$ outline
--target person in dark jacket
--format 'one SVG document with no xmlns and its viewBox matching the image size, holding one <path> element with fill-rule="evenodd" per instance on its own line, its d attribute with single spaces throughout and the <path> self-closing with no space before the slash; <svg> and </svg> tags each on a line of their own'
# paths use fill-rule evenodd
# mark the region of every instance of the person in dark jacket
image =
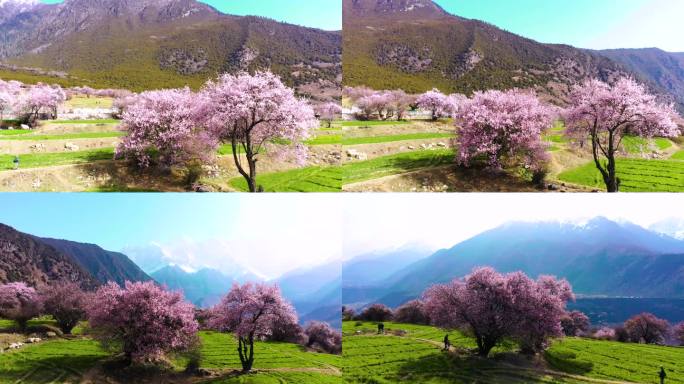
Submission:
<svg viewBox="0 0 684 384">
<path fill-rule="evenodd" d="M 661 366 L 660 369 L 659 378 L 660 376 L 660 383 L 663 384 L 665 383 L 665 379 L 667 376 L 666 371 L 665 373 L 664 367 Z"/>
<path fill-rule="evenodd" d="M 14 168 L 15 170 L 19 169 L 20 161 L 19 156 L 15 156 L 14 161 L 13 159 Z"/>
<path fill-rule="evenodd" d="M 448 333 L 444 338 L 444 350 L 448 352 L 451 346 L 449 338 L 449 337 Z"/>
<path fill-rule="evenodd" d="M 382 323 L 378 323 L 378 334 L 384 334 L 384 324 Z"/>
</svg>

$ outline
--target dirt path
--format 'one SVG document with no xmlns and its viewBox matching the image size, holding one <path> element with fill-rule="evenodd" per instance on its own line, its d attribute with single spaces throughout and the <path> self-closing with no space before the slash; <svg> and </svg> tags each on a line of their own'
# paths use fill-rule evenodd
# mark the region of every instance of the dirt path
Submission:
<svg viewBox="0 0 684 384">
<path fill-rule="evenodd" d="M 76 151 L 81 151 L 105 148 L 112 148 L 118 146 L 120 138 L 99 138 L 95 139 L 87 138 L 85 139 L 70 139 L 48 140 L 0 140 L 0 154 L 21 155 L 42 153 L 66 153 Z"/>
<path fill-rule="evenodd" d="M 425 168 L 410 172 L 392 175 L 357 183 L 343 185 L 343 192 L 481 192 L 540 192 L 534 186 L 517 178 L 502 174 L 492 175 L 480 174 L 476 177 L 458 172 L 453 165 Z"/>
</svg>

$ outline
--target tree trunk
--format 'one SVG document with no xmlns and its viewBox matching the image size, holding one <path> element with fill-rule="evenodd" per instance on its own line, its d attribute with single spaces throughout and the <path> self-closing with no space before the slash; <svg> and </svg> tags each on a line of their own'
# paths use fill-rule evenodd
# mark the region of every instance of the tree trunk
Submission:
<svg viewBox="0 0 684 384">
<path fill-rule="evenodd" d="M 250 372 L 252 369 L 254 361 L 254 346 L 253 337 L 251 336 L 247 338 L 239 337 L 238 340 L 238 351 L 242 367 L 244 373 Z"/>
</svg>

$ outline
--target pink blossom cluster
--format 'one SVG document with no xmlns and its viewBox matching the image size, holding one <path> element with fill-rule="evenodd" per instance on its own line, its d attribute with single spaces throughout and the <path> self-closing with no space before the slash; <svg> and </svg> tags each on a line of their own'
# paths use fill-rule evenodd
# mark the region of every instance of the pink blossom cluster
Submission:
<svg viewBox="0 0 684 384">
<path fill-rule="evenodd" d="M 310 131 L 319 125 L 312 108 L 307 101 L 296 96 L 293 90 L 284 85 L 279 77 L 269 72 L 258 72 L 253 75 L 242 73 L 234 75 L 226 74 L 213 81 L 209 81 L 198 94 L 187 89 L 155 91 L 124 99 L 116 104 L 123 109 L 123 125 L 128 133 L 117 151 L 118 155 L 135 160 L 142 168 L 151 165 L 152 155 L 156 155 L 160 164 L 168 166 L 198 159 L 207 163 L 212 159 L 219 142 L 230 144 L 233 150 L 233 158 L 239 172 L 247 180 L 250 191 L 257 192 L 256 177 L 258 157 L 269 146 L 273 147 L 271 153 L 293 157 L 298 164 L 305 164 L 307 157 L 307 148 L 303 143 L 310 135 Z"/>
<path fill-rule="evenodd" d="M 17 282 L 0 285 L 0 318 L 4 318 L 14 320 L 19 326 L 21 330 L 26 330 L 27 322 L 33 318 L 41 314 L 43 307 L 43 303 L 41 297 L 35 289 L 22 282 Z"/>
<path fill-rule="evenodd" d="M 416 103 L 419 108 L 430 112 L 433 121 L 443 117 L 452 117 L 459 111 L 462 104 L 466 99 L 465 95 L 457 94 L 445 95 L 437 89 L 432 90 L 422 94 L 417 98 Z"/>
<path fill-rule="evenodd" d="M 210 162 L 218 144 L 216 138 L 198 126 L 198 115 L 199 111 L 196 105 L 197 95 L 187 88 L 185 89 L 155 91 L 145 92 L 136 97 L 133 103 L 129 105 L 123 115 L 123 127 L 127 133 L 117 149 L 117 157 L 135 159 L 140 167 L 147 167 L 154 163 L 166 166 L 184 164 L 190 160 L 201 159 L 206 162 Z"/>
<path fill-rule="evenodd" d="M 343 95 L 348 98 L 361 111 L 357 114 L 357 118 L 364 120 L 369 120 L 375 118 L 381 120 L 389 120 L 395 118 L 398 120 L 404 120 L 407 111 L 415 104 L 416 97 L 408 94 L 401 90 L 388 90 L 376 91 L 366 87 L 348 88 L 344 90 Z"/>
<path fill-rule="evenodd" d="M 123 352 L 127 359 L 132 362 L 154 361 L 163 358 L 166 353 L 186 350 L 194 345 L 197 341 L 198 324 L 194 317 L 194 307 L 183 300 L 182 294 L 177 292 L 169 292 L 157 286 L 152 282 L 142 282 L 136 283 L 126 282 L 124 289 L 111 282 L 97 290 L 87 310 L 89 324 L 97 338 L 107 347 L 114 348 Z"/>
<path fill-rule="evenodd" d="M 548 159 L 542 139 L 542 134 L 552 125 L 554 113 L 553 109 L 541 103 L 535 95 L 520 90 L 500 91 L 492 90 L 484 92 L 478 92 L 470 99 L 462 103 L 456 117 L 458 122 L 457 139 L 459 146 L 458 159 L 459 163 L 468 166 L 477 158 L 484 157 L 489 166 L 498 168 L 509 162 L 536 170 Z"/>
<path fill-rule="evenodd" d="M 328 323 L 316 321 L 311 321 L 305 327 L 304 332 L 307 338 L 307 347 L 318 349 L 327 353 L 338 354 L 342 352 L 342 336 L 340 332 L 333 329 Z"/>
<path fill-rule="evenodd" d="M 319 125 L 312 108 L 306 100 L 296 97 L 294 90 L 284 85 L 278 76 L 268 72 L 258 72 L 253 75 L 242 73 L 234 75 L 225 74 L 216 81 L 208 82 L 198 96 L 202 118 L 200 124 L 221 141 L 229 143 L 233 146 L 237 165 L 242 174 L 251 171 L 253 163 L 266 145 L 278 142 L 288 142 L 287 148 L 292 153 L 299 164 L 304 164 L 308 153 L 302 142 L 310 137 L 310 132 Z M 237 154 L 241 149 L 247 157 L 247 168 L 243 166 Z"/>
<path fill-rule="evenodd" d="M 531 353 L 544 350 L 550 338 L 562 336 L 561 319 L 565 312 L 566 301 L 575 299 L 570 286 L 566 280 L 559 280 L 545 275 L 534 281 L 521 272 L 506 274 L 500 274 L 490 267 L 476 269 L 464 279 L 458 279 L 446 284 L 436 285 L 426 290 L 423 296 L 426 310 L 433 324 L 449 329 L 460 329 L 475 335 L 480 356 L 487 356 L 492 349 L 505 339 L 517 340 L 523 351 Z"/>
<path fill-rule="evenodd" d="M 320 105 L 315 108 L 316 113 L 320 120 L 326 123 L 328 128 L 330 128 L 333 120 L 338 119 L 341 115 L 343 110 L 339 103 L 329 102 L 324 104 Z"/>
<path fill-rule="evenodd" d="M 278 328 L 280 323 L 297 324 L 297 315 L 292 305 L 283 298 L 279 288 L 274 285 L 247 283 L 241 285 L 236 283 L 219 304 L 212 308 L 207 324 L 210 328 L 223 332 L 231 332 L 238 338 L 238 354 L 243 367 L 243 371 L 247 372 L 251 370 L 254 362 L 254 341 L 260 338 L 265 339 L 272 336 L 275 328 Z"/>
<path fill-rule="evenodd" d="M 64 334 L 71 334 L 72 330 L 80 321 L 85 319 L 86 314 L 85 311 L 91 297 L 81 289 L 80 286 L 74 283 L 62 283 L 52 286 L 43 288 L 39 291 L 44 307 L 44 313 L 53 317 Z"/>
<path fill-rule="evenodd" d="M 659 102 L 656 96 L 649 93 L 646 87 L 629 78 L 621 78 L 612 85 L 596 80 L 589 80 L 580 85 L 575 86 L 570 96 L 570 104 L 564 113 L 567 136 L 581 146 L 589 142 L 596 166 L 602 175 L 608 192 L 618 192 L 620 184 L 616 168 L 616 154 L 620 150 L 623 139 L 629 135 L 649 138 L 654 137 L 675 137 L 681 134 L 675 121 L 677 114 L 673 105 Z"/>
</svg>

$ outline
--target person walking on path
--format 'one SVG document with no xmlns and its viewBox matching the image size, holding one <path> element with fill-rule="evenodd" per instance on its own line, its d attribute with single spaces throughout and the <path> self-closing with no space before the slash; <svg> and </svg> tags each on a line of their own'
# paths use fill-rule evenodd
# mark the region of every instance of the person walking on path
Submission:
<svg viewBox="0 0 684 384">
<path fill-rule="evenodd" d="M 17 170 L 19 169 L 20 161 L 19 156 L 15 156 L 14 161 L 13 159 L 14 169 Z"/>
<path fill-rule="evenodd" d="M 384 323 L 378 323 L 378 334 L 383 334 L 385 333 L 384 328 Z"/>
<path fill-rule="evenodd" d="M 451 346 L 449 339 L 449 335 L 447 333 L 444 338 L 444 349 L 445 351 L 449 351 Z"/>
<path fill-rule="evenodd" d="M 667 376 L 666 371 L 665 373 L 664 367 L 661 366 L 660 369 L 659 378 L 660 376 L 660 384 L 664 384 L 665 383 L 665 379 Z"/>
</svg>

